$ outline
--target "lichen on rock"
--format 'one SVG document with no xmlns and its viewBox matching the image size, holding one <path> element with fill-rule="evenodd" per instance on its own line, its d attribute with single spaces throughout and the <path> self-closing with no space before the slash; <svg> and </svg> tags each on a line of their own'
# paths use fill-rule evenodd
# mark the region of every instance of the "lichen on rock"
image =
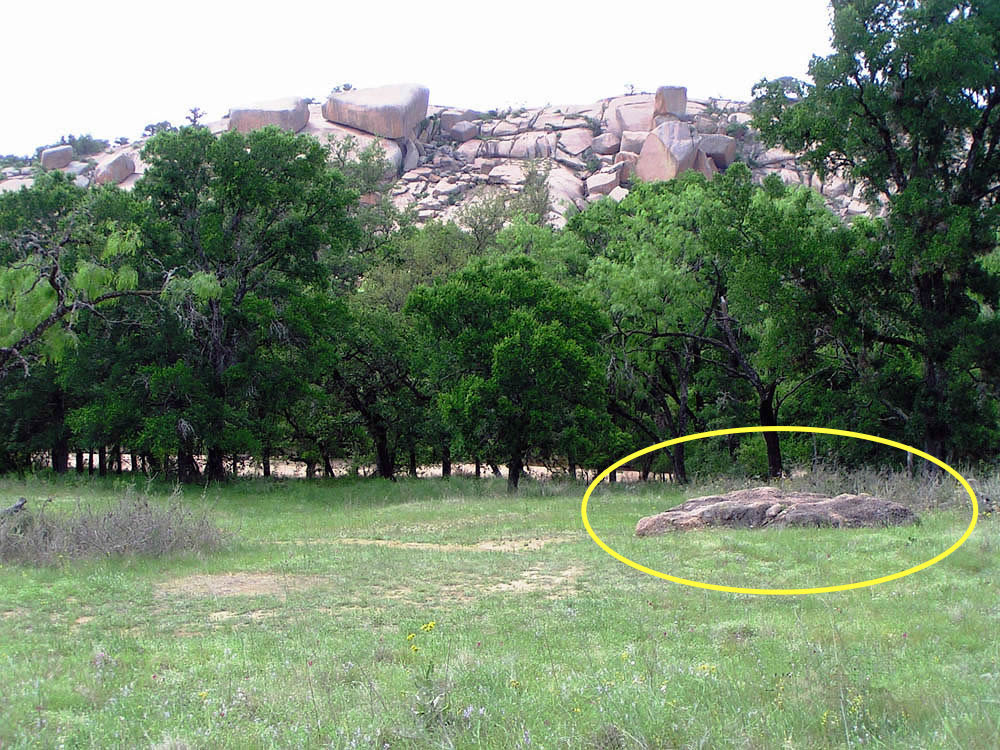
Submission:
<svg viewBox="0 0 1000 750">
<path fill-rule="evenodd" d="M 854 528 L 909 524 L 917 520 L 916 515 L 904 505 L 866 494 L 841 494 L 834 497 L 814 493 L 783 490 L 772 487 L 759 487 L 717 495 L 694 498 L 664 512 L 643 518 L 637 523 L 636 536 L 655 536 L 675 530 L 701 529 L 714 526 L 756 528 L 767 526 L 785 527 L 790 526 L 824 526 Z"/>
</svg>

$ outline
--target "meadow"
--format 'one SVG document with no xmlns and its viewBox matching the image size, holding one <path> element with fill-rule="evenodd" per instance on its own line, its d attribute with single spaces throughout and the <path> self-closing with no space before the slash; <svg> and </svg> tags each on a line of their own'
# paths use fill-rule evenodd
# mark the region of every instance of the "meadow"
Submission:
<svg viewBox="0 0 1000 750">
<path fill-rule="evenodd" d="M 279 481 L 251 480 L 177 490 L 169 485 L 118 478 L 0 479 L 0 507 L 24 496 L 32 507 L 51 496 L 51 513 L 69 512 L 79 504 L 101 508 L 131 491 L 165 505 L 173 494 L 232 534 L 222 549 L 212 552 L 70 561 L 44 566 L 5 562 L 0 569 L 0 747 L 257 748 L 286 747 L 379 748 L 1000 748 L 1000 521 L 983 516 L 968 542 L 940 563 L 913 575 L 874 587 L 821 595 L 779 597 L 713 592 L 652 578 L 614 560 L 593 543 L 580 522 L 581 483 L 530 481 L 512 498 L 501 481 L 464 479 Z M 626 557 L 679 577 L 737 586 L 797 588 L 865 580 L 916 565 L 949 547 L 968 526 L 972 510 L 959 493 L 919 501 L 920 525 L 874 529 L 709 530 L 638 540 L 633 534 L 637 518 L 665 509 L 695 494 L 665 483 L 602 485 L 590 500 L 589 520 L 602 539 Z"/>
</svg>

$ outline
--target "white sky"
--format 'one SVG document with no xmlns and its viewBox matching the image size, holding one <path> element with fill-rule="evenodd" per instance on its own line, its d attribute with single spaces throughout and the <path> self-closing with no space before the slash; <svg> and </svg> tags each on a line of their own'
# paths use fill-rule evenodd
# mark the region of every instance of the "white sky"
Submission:
<svg viewBox="0 0 1000 750">
<path fill-rule="evenodd" d="M 624 93 L 626 83 L 650 92 L 660 85 L 686 85 L 691 98 L 715 96 L 749 100 L 752 85 L 763 77 L 805 76 L 810 56 L 830 54 L 828 0 L 650 0 L 581 2 L 450 0 L 395 2 L 326 0 L 322 3 L 174 0 L 167 2 L 8 0 L 0 13 L 0 154 L 25 154 L 66 134 L 91 134 L 100 138 L 137 137 L 147 123 L 165 120 L 181 125 L 190 107 L 198 106 L 216 121 L 233 106 L 286 95 L 323 99 L 333 86 L 347 82 L 359 87 L 414 81 L 430 88 L 430 103 L 483 109 L 551 104 L 583 104 Z"/>
</svg>

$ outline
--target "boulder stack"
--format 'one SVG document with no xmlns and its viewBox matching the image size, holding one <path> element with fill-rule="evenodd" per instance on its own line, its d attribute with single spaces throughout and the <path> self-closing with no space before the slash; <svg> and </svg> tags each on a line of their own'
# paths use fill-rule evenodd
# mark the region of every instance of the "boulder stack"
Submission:
<svg viewBox="0 0 1000 750">
<path fill-rule="evenodd" d="M 228 128 L 245 133 L 269 125 L 274 125 L 292 132 L 297 132 L 303 129 L 309 121 L 309 111 L 308 102 L 302 98 L 289 97 L 265 102 L 257 103 L 231 109 Z"/>
<path fill-rule="evenodd" d="M 332 122 L 388 138 L 397 139 L 415 136 L 417 127 L 427 115 L 429 99 L 429 89 L 413 84 L 400 84 L 332 93 L 322 107 L 323 117 Z"/>
</svg>

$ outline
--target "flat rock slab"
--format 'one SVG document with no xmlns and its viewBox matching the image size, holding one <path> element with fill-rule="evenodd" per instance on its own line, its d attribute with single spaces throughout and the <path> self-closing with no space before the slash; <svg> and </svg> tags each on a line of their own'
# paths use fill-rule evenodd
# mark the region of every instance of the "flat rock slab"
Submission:
<svg viewBox="0 0 1000 750">
<path fill-rule="evenodd" d="M 637 523 L 636 536 L 654 536 L 677 530 L 689 530 L 717 526 L 753 528 L 768 526 L 825 526 L 854 528 L 909 524 L 918 519 L 908 507 L 870 495 L 841 494 L 834 497 L 813 493 L 781 490 L 773 487 L 761 487 L 695 498 L 659 514 L 643 518 Z"/>
</svg>

